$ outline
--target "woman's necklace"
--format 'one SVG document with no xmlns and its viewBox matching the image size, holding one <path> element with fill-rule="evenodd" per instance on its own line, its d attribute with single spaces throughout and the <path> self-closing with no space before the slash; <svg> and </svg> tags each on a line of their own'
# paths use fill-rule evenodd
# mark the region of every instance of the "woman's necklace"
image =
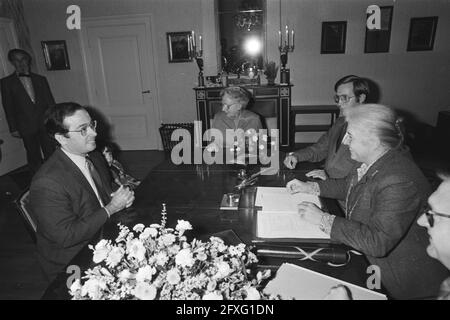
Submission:
<svg viewBox="0 0 450 320">
<path fill-rule="evenodd" d="M 359 195 L 355 202 L 349 212 L 349 209 L 348 211 L 349 197 L 354 186 L 354 177 L 353 177 L 349 188 L 347 191 L 346 199 L 345 204 L 345 209 L 346 217 L 349 221 L 350 219 L 354 209 L 358 203 L 361 196 L 362 195 Z"/>
</svg>

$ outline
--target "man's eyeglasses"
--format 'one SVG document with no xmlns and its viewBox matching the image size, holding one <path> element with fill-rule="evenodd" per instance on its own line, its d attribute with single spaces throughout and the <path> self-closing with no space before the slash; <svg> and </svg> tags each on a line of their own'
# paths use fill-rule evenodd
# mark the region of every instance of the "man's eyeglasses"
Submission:
<svg viewBox="0 0 450 320">
<path fill-rule="evenodd" d="M 432 209 L 428 206 L 424 209 L 423 214 L 425 214 L 429 225 L 432 227 L 434 226 L 434 216 L 438 216 L 448 218 L 450 218 L 450 214 L 439 213 L 432 210 L 430 210 Z"/>
<path fill-rule="evenodd" d="M 97 122 L 95 119 L 88 124 L 84 126 L 79 130 L 69 130 L 66 132 L 78 132 L 82 135 L 80 136 L 85 136 L 87 135 L 87 131 L 89 127 L 93 130 L 96 131 Z"/>
<path fill-rule="evenodd" d="M 357 97 L 355 96 L 339 95 L 334 95 L 334 101 L 337 103 L 341 102 L 344 103 L 348 103 L 351 99 Z"/>
</svg>

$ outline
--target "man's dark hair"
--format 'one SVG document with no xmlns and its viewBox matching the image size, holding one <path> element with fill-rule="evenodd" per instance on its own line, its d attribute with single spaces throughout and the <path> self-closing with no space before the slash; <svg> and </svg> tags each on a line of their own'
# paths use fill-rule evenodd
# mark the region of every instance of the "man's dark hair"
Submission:
<svg viewBox="0 0 450 320">
<path fill-rule="evenodd" d="M 73 115 L 76 111 L 81 110 L 87 110 L 82 106 L 73 102 L 66 102 L 64 103 L 60 103 L 50 107 L 46 112 L 45 127 L 48 134 L 52 137 L 56 134 L 64 134 L 68 133 L 68 129 L 64 125 L 64 119 Z"/>
<path fill-rule="evenodd" d="M 340 85 L 350 83 L 354 84 L 353 85 L 353 89 L 354 93 L 358 98 L 361 94 L 365 94 L 366 98 L 367 99 L 370 92 L 369 88 L 369 84 L 367 80 L 363 78 L 353 75 L 347 75 L 337 81 L 334 87 L 334 90 L 337 91 L 337 89 Z"/>
<path fill-rule="evenodd" d="M 30 64 L 32 60 L 32 59 L 31 55 L 26 51 L 21 49 L 16 48 L 14 49 L 9 50 L 8 55 L 8 59 L 11 63 L 16 54 L 22 54 L 28 57 Z"/>
</svg>

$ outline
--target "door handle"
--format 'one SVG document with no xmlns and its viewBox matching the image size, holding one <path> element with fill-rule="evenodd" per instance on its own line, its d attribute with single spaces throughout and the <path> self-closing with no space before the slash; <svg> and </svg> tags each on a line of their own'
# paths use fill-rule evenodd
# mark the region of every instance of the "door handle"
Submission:
<svg viewBox="0 0 450 320">
<path fill-rule="evenodd" d="M 146 91 L 142 91 L 142 94 L 150 93 L 150 90 L 144 90 Z"/>
</svg>

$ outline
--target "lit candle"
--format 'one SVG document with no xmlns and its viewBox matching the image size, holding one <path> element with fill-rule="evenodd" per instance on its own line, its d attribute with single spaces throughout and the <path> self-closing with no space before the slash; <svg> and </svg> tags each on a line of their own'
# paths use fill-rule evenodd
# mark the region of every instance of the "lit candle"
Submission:
<svg viewBox="0 0 450 320">
<path fill-rule="evenodd" d="M 196 42 L 195 33 L 196 32 L 192 31 L 192 35 L 193 43 L 192 41 L 193 49 L 196 50 Z"/>
<path fill-rule="evenodd" d="M 202 43 L 202 37 L 200 34 L 199 39 L 200 43 L 199 44 L 199 50 L 202 51 L 203 44 Z"/>
<path fill-rule="evenodd" d="M 192 53 L 192 46 L 191 42 L 192 40 L 191 36 L 188 36 L 188 47 L 189 55 L 193 54 Z"/>
<path fill-rule="evenodd" d="M 279 37 L 279 47 L 282 47 L 282 35 L 280 30 L 278 31 Z"/>
<path fill-rule="evenodd" d="M 292 37 L 292 46 L 294 46 L 294 30 L 291 31 Z"/>
<path fill-rule="evenodd" d="M 286 45 L 289 46 L 289 32 L 287 24 L 285 28 L 286 29 L 285 31 L 286 35 L 286 39 L 285 42 L 286 40 Z"/>
</svg>

